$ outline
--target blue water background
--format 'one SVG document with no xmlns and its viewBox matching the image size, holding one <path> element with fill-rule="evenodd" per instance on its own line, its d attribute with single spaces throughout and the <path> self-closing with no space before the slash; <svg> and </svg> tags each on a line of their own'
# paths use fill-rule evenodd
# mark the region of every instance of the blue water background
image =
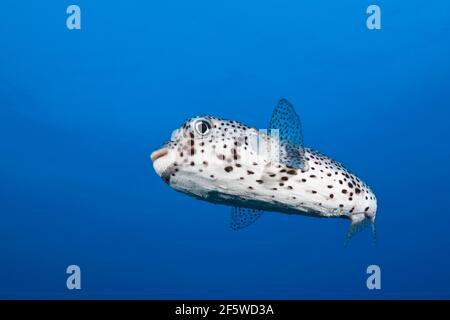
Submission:
<svg viewBox="0 0 450 320">
<path fill-rule="evenodd" d="M 6 0 L 0 4 L 0 298 L 289 298 L 450 298 L 449 124 L 450 108 L 450 1 L 373 1 L 382 8 L 382 30 L 372 32 L 366 28 L 366 8 L 373 2 L 349 0 L 267 1 L 103 1 L 28 1 Z M 148 154 L 169 138 L 171 132 L 190 116 L 208 114 L 240 121 L 264 129 L 278 98 L 289 98 L 301 116 L 306 144 L 345 164 L 371 186 L 378 196 L 378 245 L 374 247 L 369 230 L 355 237 L 347 249 L 343 245 L 349 222 L 343 220 L 307 218 L 268 213 L 250 227 L 237 233 L 229 228 L 230 209 L 195 200 L 172 190 L 155 175 Z M 67 291 L 65 268 L 72 263 L 82 267 L 82 290 Z M 69 31 L 66 27 L 66 7 L 74 3 L 82 8 L 82 31 Z M 382 290 L 370 292 L 366 287 L 366 268 L 375 263 L 382 269 Z"/>
</svg>

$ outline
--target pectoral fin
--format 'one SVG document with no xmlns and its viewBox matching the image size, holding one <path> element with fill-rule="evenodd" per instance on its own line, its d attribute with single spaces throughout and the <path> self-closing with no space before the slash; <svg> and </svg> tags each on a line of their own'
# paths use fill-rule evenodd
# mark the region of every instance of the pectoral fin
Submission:
<svg viewBox="0 0 450 320">
<path fill-rule="evenodd" d="M 231 228 L 234 230 L 238 230 L 246 227 L 252 224 L 253 223 L 261 216 L 262 212 L 261 210 L 252 209 L 237 207 L 232 207 L 231 220 Z"/>
<path fill-rule="evenodd" d="M 279 157 L 279 161 L 284 164 L 296 168 L 306 170 L 305 165 L 303 140 L 303 136 L 300 119 L 293 106 L 290 102 L 285 99 L 281 99 L 273 112 L 269 125 L 269 132 L 272 136 L 275 129 L 280 140 Z"/>
</svg>

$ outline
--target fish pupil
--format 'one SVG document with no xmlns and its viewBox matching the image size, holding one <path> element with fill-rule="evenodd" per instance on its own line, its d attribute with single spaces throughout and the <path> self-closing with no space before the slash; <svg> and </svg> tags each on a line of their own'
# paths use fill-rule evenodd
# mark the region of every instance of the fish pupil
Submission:
<svg viewBox="0 0 450 320">
<path fill-rule="evenodd" d="M 201 133 L 206 133 L 206 132 L 208 129 L 207 125 L 203 122 L 202 121 L 201 128 Z"/>
</svg>

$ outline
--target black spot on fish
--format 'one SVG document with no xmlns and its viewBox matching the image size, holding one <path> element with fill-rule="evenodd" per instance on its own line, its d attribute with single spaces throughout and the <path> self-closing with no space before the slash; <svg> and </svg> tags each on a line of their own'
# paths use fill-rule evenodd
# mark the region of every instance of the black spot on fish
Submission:
<svg viewBox="0 0 450 320">
<path fill-rule="evenodd" d="M 252 175 L 255 173 L 253 171 L 247 170 L 248 175 Z"/>
<path fill-rule="evenodd" d="M 234 160 L 238 160 L 238 157 L 237 150 L 233 148 L 232 150 L 231 148 L 231 150 Z"/>
<path fill-rule="evenodd" d="M 234 167 L 228 166 L 224 168 L 225 171 L 229 173 L 230 172 L 234 169 L 232 168 Z"/>
</svg>

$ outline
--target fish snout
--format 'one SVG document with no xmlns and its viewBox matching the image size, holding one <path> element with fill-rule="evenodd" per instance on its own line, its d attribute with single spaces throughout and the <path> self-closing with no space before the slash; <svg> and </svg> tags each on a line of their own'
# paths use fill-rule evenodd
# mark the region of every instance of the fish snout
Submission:
<svg viewBox="0 0 450 320">
<path fill-rule="evenodd" d="M 163 148 L 156 150 L 150 154 L 150 159 L 154 162 L 159 159 L 167 155 L 168 153 L 168 149 L 163 147 Z"/>
</svg>

